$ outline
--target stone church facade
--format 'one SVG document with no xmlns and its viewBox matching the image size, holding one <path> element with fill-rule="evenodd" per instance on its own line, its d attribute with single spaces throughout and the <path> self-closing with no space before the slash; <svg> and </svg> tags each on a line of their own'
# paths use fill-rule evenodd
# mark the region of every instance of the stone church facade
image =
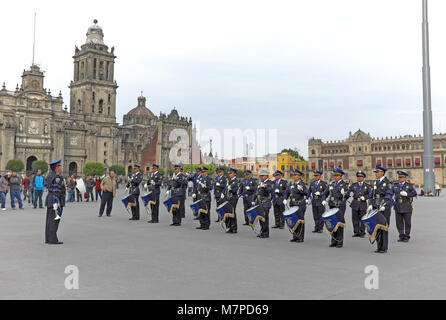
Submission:
<svg viewBox="0 0 446 320">
<path fill-rule="evenodd" d="M 138 106 L 125 115 L 122 126 L 116 122 L 116 97 L 118 85 L 114 78 L 114 66 L 115 62 L 114 47 L 110 49 L 103 43 L 103 30 L 96 23 L 88 29 L 86 42 L 79 48 L 75 46 L 73 79 L 70 84 L 70 108 L 65 107 L 60 91 L 58 96 L 52 96 L 50 91 L 44 87 L 44 74 L 37 65 L 32 65 L 29 70 L 23 72 L 21 86 L 12 91 L 7 90 L 4 83 L 0 92 L 0 169 L 4 169 L 8 161 L 14 158 L 21 159 L 25 164 L 25 170 L 30 172 L 32 162 L 36 160 L 50 161 L 62 157 L 65 174 L 72 173 L 80 174 L 85 163 L 89 161 L 101 162 L 107 167 L 115 164 L 119 164 L 130 170 L 133 163 L 141 163 L 143 167 L 150 166 L 152 162 L 160 163 L 163 168 L 169 169 L 173 162 L 189 163 L 192 146 L 191 139 L 178 138 L 177 130 L 185 136 L 192 137 L 192 120 L 181 117 L 174 108 L 168 116 L 162 113 L 157 117 L 145 106 L 146 100 L 143 96 L 138 98 Z M 172 157 L 172 148 L 176 148 L 180 157 Z"/>
</svg>

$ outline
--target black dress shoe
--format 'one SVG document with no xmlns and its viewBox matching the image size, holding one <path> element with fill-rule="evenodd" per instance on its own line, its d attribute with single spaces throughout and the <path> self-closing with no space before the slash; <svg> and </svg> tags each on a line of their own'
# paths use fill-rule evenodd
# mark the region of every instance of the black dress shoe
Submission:
<svg viewBox="0 0 446 320">
<path fill-rule="evenodd" d="M 242 225 L 249 226 L 249 223 L 245 223 Z"/>
<path fill-rule="evenodd" d="M 174 223 L 170 224 L 170 226 L 175 226 L 176 224 L 177 223 Z"/>
<path fill-rule="evenodd" d="M 152 220 L 148 221 L 148 223 L 155 223 L 153 222 L 155 221 Z"/>
<path fill-rule="evenodd" d="M 63 244 L 63 242 L 59 241 L 57 242 L 48 242 L 48 244 L 55 245 Z"/>
<path fill-rule="evenodd" d="M 291 242 L 297 242 L 297 239 L 290 239 L 292 240 L 288 240 Z"/>
<path fill-rule="evenodd" d="M 403 242 L 407 242 L 405 243 L 409 242 L 409 239 L 408 238 L 404 238 L 403 241 Z"/>
<path fill-rule="evenodd" d="M 284 226 L 280 226 L 279 229 L 284 229 Z"/>
<path fill-rule="evenodd" d="M 279 226 L 274 226 L 271 228 L 275 229 L 281 227 Z"/>
<path fill-rule="evenodd" d="M 404 242 L 404 240 L 405 239 L 401 238 L 396 241 L 398 242 Z"/>
<path fill-rule="evenodd" d="M 215 220 L 215 223 L 219 222 L 221 220 L 216 219 L 218 220 Z"/>
<path fill-rule="evenodd" d="M 360 238 L 364 238 L 365 236 L 365 234 L 360 234 L 359 236 Z"/>
<path fill-rule="evenodd" d="M 102 217 L 102 215 L 98 215 L 98 217 Z"/>
<path fill-rule="evenodd" d="M 329 247 L 336 247 L 338 245 L 334 244 L 330 244 Z"/>
<path fill-rule="evenodd" d="M 352 237 L 359 237 L 361 235 L 357 234 L 353 234 Z"/>
<path fill-rule="evenodd" d="M 227 230 L 226 233 L 233 233 L 233 231 L 231 230 Z"/>
<path fill-rule="evenodd" d="M 323 230 L 318 230 L 317 233 L 323 233 Z"/>
<path fill-rule="evenodd" d="M 303 243 L 305 241 L 303 240 L 296 240 L 297 243 Z"/>
<path fill-rule="evenodd" d="M 318 233 L 319 231 L 315 229 L 315 230 L 312 231 L 312 233 Z"/>
<path fill-rule="evenodd" d="M 107 215 L 107 217 L 111 217 L 111 213 L 110 215 Z"/>
<path fill-rule="evenodd" d="M 198 226 L 200 227 L 196 227 L 196 229 L 202 229 L 204 227 Z"/>
<path fill-rule="evenodd" d="M 129 220 L 136 220 L 133 218 L 129 218 Z"/>
<path fill-rule="evenodd" d="M 344 246 L 342 245 L 336 245 L 336 248 L 342 248 Z"/>
<path fill-rule="evenodd" d="M 204 228 L 200 228 L 203 230 L 209 230 L 209 227 L 202 227 Z"/>
<path fill-rule="evenodd" d="M 260 238 L 269 238 L 269 235 L 260 235 Z"/>
</svg>

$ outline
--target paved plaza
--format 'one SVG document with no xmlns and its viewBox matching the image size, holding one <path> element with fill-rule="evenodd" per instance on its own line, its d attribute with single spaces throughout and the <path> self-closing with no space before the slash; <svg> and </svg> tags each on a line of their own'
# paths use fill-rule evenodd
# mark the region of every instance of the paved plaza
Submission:
<svg viewBox="0 0 446 320">
<path fill-rule="evenodd" d="M 128 221 L 129 216 L 120 202 L 123 193 L 121 189 L 114 203 L 112 217 L 97 217 L 99 203 L 69 203 L 64 212 L 58 235 L 64 246 L 44 245 L 45 210 L 27 207 L 23 210 L 0 212 L 0 299 L 441 299 L 446 299 L 446 275 L 444 271 L 446 264 L 446 197 L 416 199 L 411 243 L 398 243 L 393 211 L 388 254 L 374 254 L 375 247 L 370 245 L 368 239 L 352 238 L 351 213 L 349 207 L 346 212 L 347 227 L 343 249 L 329 248 L 329 234 L 311 234 L 313 226 L 311 208 L 307 208 L 305 243 L 289 243 L 291 236 L 288 230 L 271 229 L 269 239 L 256 238 L 250 227 L 243 226 L 242 203 L 238 205 L 238 234 L 225 234 L 216 223 L 215 203 L 213 203 L 210 230 L 195 230 L 198 222 L 193 220 L 188 199 L 185 218 L 181 227 L 170 227 L 171 220 L 164 207 L 160 206 L 160 224 L 148 224 L 145 212 L 141 207 L 141 221 Z M 67 265 L 76 265 L 79 269 L 79 290 L 67 290 L 63 284 L 67 276 L 64 272 Z M 366 290 L 364 284 L 366 276 L 364 270 L 370 264 L 379 268 L 379 290 Z M 273 220 L 272 209 L 269 216 Z"/>
</svg>

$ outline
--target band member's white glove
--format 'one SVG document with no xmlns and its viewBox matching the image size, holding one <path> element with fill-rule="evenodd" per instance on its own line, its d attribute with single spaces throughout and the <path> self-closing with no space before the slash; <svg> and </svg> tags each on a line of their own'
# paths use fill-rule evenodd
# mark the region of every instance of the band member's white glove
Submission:
<svg viewBox="0 0 446 320">
<path fill-rule="evenodd" d="M 220 183 L 218 182 L 217 181 L 216 186 L 220 186 Z"/>
<path fill-rule="evenodd" d="M 320 194 L 320 192 L 318 191 L 314 193 L 316 194 L 314 195 L 319 196 Z"/>
<path fill-rule="evenodd" d="M 147 184 L 148 183 L 144 184 L 144 188 L 147 188 L 148 187 Z"/>
<path fill-rule="evenodd" d="M 223 193 L 221 195 L 221 199 L 225 199 L 223 198 L 225 197 Z"/>
<path fill-rule="evenodd" d="M 253 205 L 251 206 L 255 206 L 255 202 L 250 203 Z"/>
<path fill-rule="evenodd" d="M 152 180 L 151 183 L 151 185 L 155 186 L 154 185 L 156 184 L 154 180 Z"/>
<path fill-rule="evenodd" d="M 56 212 L 58 208 L 58 204 L 56 203 L 53 204 L 53 208 Z"/>
<path fill-rule="evenodd" d="M 365 197 L 363 195 L 362 197 L 361 195 L 360 200 L 365 201 Z"/>
<path fill-rule="evenodd" d="M 202 188 L 206 188 L 206 185 L 204 183 L 200 182 L 198 183 L 200 184 Z"/>
<path fill-rule="evenodd" d="M 170 190 L 166 191 L 166 196 L 169 196 L 170 192 Z"/>
<path fill-rule="evenodd" d="M 126 192 L 129 190 L 127 186 L 125 189 Z"/>
<path fill-rule="evenodd" d="M 265 188 L 266 184 L 265 186 L 265 183 L 262 182 L 259 186 L 259 188 Z"/>
<path fill-rule="evenodd" d="M 300 191 L 304 190 L 302 189 L 304 188 L 300 185 L 298 185 L 297 189 Z"/>
<path fill-rule="evenodd" d="M 385 206 L 381 206 L 379 209 L 379 211 L 383 212 L 384 211 L 386 210 Z"/>
<path fill-rule="evenodd" d="M 342 193 L 340 194 L 345 195 L 345 191 L 342 187 L 341 192 Z"/>
<path fill-rule="evenodd" d="M 323 200 L 325 201 L 322 201 L 322 205 L 325 206 L 327 205 L 327 201 Z"/>
<path fill-rule="evenodd" d="M 373 206 L 371 205 L 369 205 L 367 209 L 367 213 L 373 210 Z"/>
<path fill-rule="evenodd" d="M 287 199 L 283 200 L 283 203 L 286 207 L 287 203 L 287 200 L 285 200 Z"/>
<path fill-rule="evenodd" d="M 401 191 L 400 194 L 402 196 L 407 196 L 408 195 L 406 191 Z"/>
<path fill-rule="evenodd" d="M 307 199 L 306 202 L 307 205 L 310 205 L 311 201 L 311 199 Z"/>
<path fill-rule="evenodd" d="M 192 194 L 192 198 L 196 199 L 194 198 L 196 198 L 196 194 Z"/>
<path fill-rule="evenodd" d="M 250 187 L 248 186 L 246 186 L 246 190 L 250 190 Z"/>
<path fill-rule="evenodd" d="M 275 193 L 280 193 L 280 190 L 279 189 L 275 189 Z"/>
</svg>

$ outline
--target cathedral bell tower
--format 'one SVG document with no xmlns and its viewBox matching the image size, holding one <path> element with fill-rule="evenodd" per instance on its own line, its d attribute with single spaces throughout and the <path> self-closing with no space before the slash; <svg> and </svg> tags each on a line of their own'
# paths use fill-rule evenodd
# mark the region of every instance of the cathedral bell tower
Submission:
<svg viewBox="0 0 446 320">
<path fill-rule="evenodd" d="M 94 24 L 88 29 L 86 42 L 82 45 L 80 50 L 76 45 L 74 57 L 74 75 L 69 87 L 70 89 L 70 113 L 73 115 L 83 116 L 86 121 L 111 122 L 116 123 L 116 90 L 118 87 L 114 77 L 114 62 L 116 57 L 114 54 L 114 46 L 110 51 L 103 41 L 103 29 L 97 24 L 97 20 L 94 20 Z"/>
</svg>

